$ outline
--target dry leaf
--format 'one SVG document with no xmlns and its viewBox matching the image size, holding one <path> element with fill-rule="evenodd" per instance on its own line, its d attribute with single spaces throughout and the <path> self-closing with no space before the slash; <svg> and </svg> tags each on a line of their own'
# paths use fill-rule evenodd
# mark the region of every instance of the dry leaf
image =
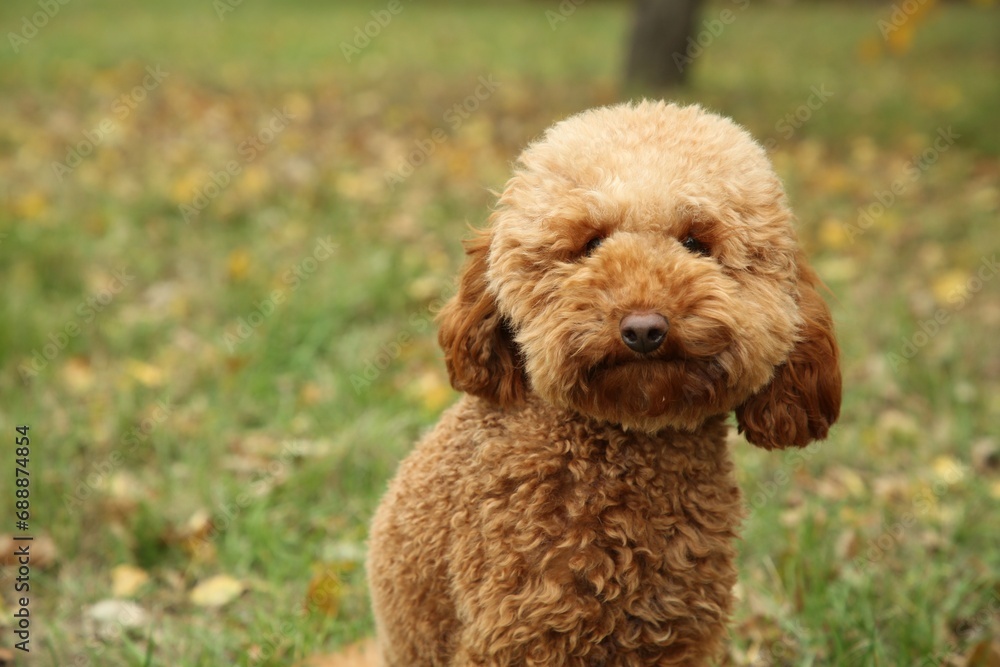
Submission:
<svg viewBox="0 0 1000 667">
<path fill-rule="evenodd" d="M 87 609 L 85 619 L 91 632 L 99 637 L 106 638 L 120 636 L 124 630 L 147 626 L 151 620 L 149 614 L 141 607 L 134 602 L 114 599 L 105 599 L 94 604 Z"/>
<path fill-rule="evenodd" d="M 243 248 L 234 250 L 229 254 L 227 262 L 227 269 L 229 278 L 235 282 L 239 282 L 246 278 L 250 268 L 251 260 L 249 253 Z"/>
<path fill-rule="evenodd" d="M 952 269 L 941 274 L 935 277 L 931 286 L 932 292 L 939 305 L 944 305 L 949 304 L 952 299 L 959 297 L 963 299 L 967 298 L 968 284 L 969 276 L 966 271 L 958 269 Z"/>
<path fill-rule="evenodd" d="M 116 598 L 132 597 L 145 583 L 149 581 L 149 575 L 145 570 L 128 564 L 121 564 L 112 569 L 112 596 Z"/>
<path fill-rule="evenodd" d="M 18 197 L 15 201 L 14 206 L 15 213 L 20 217 L 28 219 L 35 219 L 40 217 L 45 213 L 48 208 L 48 204 L 44 194 L 36 189 Z"/>
<path fill-rule="evenodd" d="M 129 376 L 143 385 L 147 387 L 157 387 L 163 385 L 164 374 L 162 369 L 158 367 L 143 361 L 135 359 L 129 359 L 126 363 L 126 369 Z"/>
<path fill-rule="evenodd" d="M 314 568 L 315 574 L 310 582 L 306 596 L 305 605 L 306 610 L 335 617 L 339 609 L 341 593 L 340 573 L 341 569 L 337 564 L 327 564 L 322 566 Z"/>
<path fill-rule="evenodd" d="M 856 531 L 848 529 L 842 532 L 838 538 L 835 547 L 835 553 L 840 561 L 847 562 L 854 559 L 860 551 L 861 547 L 861 542 Z"/>
<path fill-rule="evenodd" d="M 378 657 L 376 645 L 374 639 L 367 639 L 349 646 L 336 654 L 317 655 L 307 658 L 304 662 L 300 663 L 300 667 L 376 667 L 378 663 Z"/>
<path fill-rule="evenodd" d="M 212 608 L 222 607 L 238 597 L 243 593 L 246 587 L 242 582 L 228 575 L 222 574 L 210 578 L 196 585 L 189 594 L 190 601 L 197 606 Z"/>
<path fill-rule="evenodd" d="M 935 458 L 932 463 L 932 469 L 933 475 L 936 481 L 941 481 L 949 485 L 953 485 L 962 481 L 965 477 L 966 473 L 964 464 L 952 457 L 943 455 Z"/>
<path fill-rule="evenodd" d="M 985 474 L 994 473 L 1000 471 L 1000 450 L 994 440 L 990 439 L 982 439 L 973 444 L 971 452 L 971 458 L 975 471 L 980 474 Z"/>
<path fill-rule="evenodd" d="M 33 536 L 33 540 L 15 540 L 13 535 L 3 533 L 0 537 L 0 566 L 10 566 L 19 564 L 19 556 L 15 555 L 19 548 L 25 547 L 29 549 L 30 564 L 32 568 L 46 569 L 52 566 L 59 556 L 57 547 L 51 537 L 43 534 Z"/>
<path fill-rule="evenodd" d="M 94 374 L 90 362 L 86 357 L 75 356 L 68 359 L 61 370 L 61 375 L 66 386 L 75 393 L 80 394 L 85 393 L 93 387 L 94 383 Z"/>
<path fill-rule="evenodd" d="M 965 667 L 1000 667 L 1000 643 L 990 640 L 984 640 L 975 645 L 966 657 L 964 663 Z"/>
</svg>

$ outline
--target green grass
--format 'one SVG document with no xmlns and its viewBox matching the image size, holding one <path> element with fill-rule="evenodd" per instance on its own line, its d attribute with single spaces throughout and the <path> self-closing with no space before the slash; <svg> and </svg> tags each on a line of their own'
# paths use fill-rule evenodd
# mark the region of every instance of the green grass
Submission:
<svg viewBox="0 0 1000 667">
<path fill-rule="evenodd" d="M 53 538 L 59 554 L 32 569 L 32 651 L 38 665 L 287 665 L 371 634 L 361 559 L 367 522 L 398 460 L 452 399 L 430 320 L 434 304 L 449 293 L 467 226 L 481 224 L 520 147 L 559 117 L 617 100 L 629 6 L 586 3 L 553 32 L 544 14 L 558 3 L 504 4 L 476 7 L 410 3 L 351 64 L 339 46 L 382 5 L 243 4 L 219 22 L 210 2 L 155 7 L 68 3 L 18 53 L 0 48 L 0 259 L 6 286 L 0 305 L 0 431 L 12 443 L 16 424 L 31 425 L 32 533 Z M 1000 474 L 980 456 L 995 445 L 1000 410 L 999 279 L 955 293 L 999 247 L 997 8 L 947 5 L 931 14 L 906 54 L 875 56 L 865 40 L 881 45 L 876 22 L 889 8 L 752 5 L 694 63 L 692 86 L 677 95 L 731 115 L 766 141 L 801 221 L 801 239 L 834 294 L 846 387 L 842 421 L 826 442 L 802 453 L 768 454 L 734 438 L 740 479 L 752 508 L 741 545 L 741 598 L 732 630 L 731 664 L 820 665 L 920 665 L 934 656 L 962 655 L 998 630 Z M 130 597 L 154 619 L 151 625 L 99 639 L 82 610 L 112 595 L 111 570 L 122 563 L 141 567 L 151 579 Z M 217 573 L 238 578 L 248 590 L 218 610 L 193 604 L 190 590 Z M 242 169 L 190 225 L 178 210 L 233 159 Z M 118 125 L 63 181 L 51 166 L 108 117 Z M 438 127 L 448 135 L 404 183 L 390 191 L 384 177 Z M 310 581 L 324 567 L 340 581 L 334 613 L 304 612 Z M 491 74 L 502 85 L 456 129 L 444 114 Z M 906 164 L 949 126 L 960 136 L 915 181 L 907 178 Z M 169 75 L 119 120 L 113 106 L 157 64 Z M 277 107 L 295 117 L 248 162 L 238 146 L 262 134 Z M 834 94 L 788 137 L 780 123 L 824 84 Z M 0 585 L 0 647 L 10 647 L 15 596 L 8 568 Z M 4 447 L 0 532 L 13 525 L 12 447 Z M 34 378 L 18 371 L 70 324 L 79 326 Z M 857 216 L 897 180 L 903 187 L 887 211 L 862 231 Z M 0 9 L 4 35 L 38 8 L 25 1 Z M 132 276 L 105 306 L 96 301 L 122 266 Z M 948 318 L 924 343 L 917 332 L 940 309 Z M 317 241 L 329 236 L 337 249 L 318 259 Z M 920 343 L 913 358 L 897 364 L 914 335 Z M 707 6 L 709 20 L 729 4 Z"/>
</svg>

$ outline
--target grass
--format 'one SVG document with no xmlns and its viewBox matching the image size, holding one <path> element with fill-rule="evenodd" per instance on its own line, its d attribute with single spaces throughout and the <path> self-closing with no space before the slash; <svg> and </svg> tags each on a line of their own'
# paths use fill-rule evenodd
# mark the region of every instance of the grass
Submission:
<svg viewBox="0 0 1000 667">
<path fill-rule="evenodd" d="M 584 108 L 617 100 L 629 7 L 606 3 L 582 6 L 551 31 L 543 3 L 467 6 L 409 3 L 350 64 L 339 47 L 383 5 L 242 4 L 220 21 L 210 3 L 122 7 L 115 3 L 66 4 L 26 45 L 0 50 L 0 262 L 6 295 L 0 303 L 0 429 L 12 443 L 16 424 L 31 425 L 31 533 L 52 538 L 58 553 L 37 556 L 32 572 L 32 651 L 38 665 L 289 665 L 372 633 L 361 564 L 367 522 L 396 463 L 453 397 L 436 347 L 431 311 L 450 291 L 467 225 L 480 225 L 519 148 L 553 121 Z M 802 452 L 766 453 L 734 439 L 740 479 L 751 509 L 741 545 L 740 602 L 732 630 L 731 665 L 924 665 L 965 654 L 998 631 L 1000 559 L 995 536 L 1000 488 L 996 457 L 1000 386 L 998 280 L 973 280 L 998 247 L 997 10 L 947 4 L 919 25 L 910 51 L 887 55 L 875 24 L 888 7 L 753 6 L 737 16 L 694 63 L 692 85 L 677 96 L 728 113 L 767 141 L 801 221 L 801 238 L 832 292 L 843 351 L 846 393 L 842 421 L 827 442 Z M 98 623 L 87 610 L 115 596 L 138 604 L 150 624 Z M 191 593 L 219 574 L 238 581 L 244 594 L 217 607 L 197 603 Z M 66 155 L 110 118 L 115 127 L 60 180 L 51 166 Z M 455 127 L 446 112 L 476 92 L 480 76 L 494 76 L 501 86 Z M 10 567 L 0 573 L 1 645 L 12 649 L 13 584 Z M 959 136 L 912 178 L 906 164 L 948 127 Z M 12 448 L 6 447 L 0 514 L 13 528 Z M 38 6 L 25 2 L 0 9 L 0 24 L 13 32 Z M 423 162 L 394 190 L 385 182 L 410 156 Z M 149 578 L 133 591 L 113 578 L 125 564 Z M 132 92 L 158 64 L 168 74 L 139 99 Z M 858 215 L 892 193 L 893 202 L 868 225 Z M 216 192 L 188 225 L 180 208 Z M 240 168 L 226 187 L 212 188 L 231 160 Z M 833 92 L 824 104 L 807 107 L 817 85 Z M 277 131 L 276 108 L 293 116 Z M 707 20 L 729 4 L 706 7 Z M 439 127 L 447 139 L 427 143 Z"/>
</svg>

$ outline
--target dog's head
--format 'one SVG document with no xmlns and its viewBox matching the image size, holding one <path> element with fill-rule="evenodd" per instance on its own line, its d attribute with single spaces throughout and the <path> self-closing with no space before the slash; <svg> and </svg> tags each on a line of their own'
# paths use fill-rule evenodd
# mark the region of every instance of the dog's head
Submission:
<svg viewBox="0 0 1000 667">
<path fill-rule="evenodd" d="M 648 102 L 591 110 L 558 123 L 520 156 L 519 166 L 500 197 L 488 229 L 467 244 L 468 259 L 457 292 L 440 314 L 440 338 L 453 387 L 509 406 L 534 393 L 550 404 L 622 426 L 652 432 L 668 427 L 692 429 L 711 416 L 735 410 L 740 429 L 751 442 L 764 447 L 799 446 L 824 437 L 839 413 L 841 386 L 837 346 L 828 309 L 816 291 L 818 281 L 800 253 L 782 187 L 763 150 L 741 127 L 698 107 Z"/>
</svg>

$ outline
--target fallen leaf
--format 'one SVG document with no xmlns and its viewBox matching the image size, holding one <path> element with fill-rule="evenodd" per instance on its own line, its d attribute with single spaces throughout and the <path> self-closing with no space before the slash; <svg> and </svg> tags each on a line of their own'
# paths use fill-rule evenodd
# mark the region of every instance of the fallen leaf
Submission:
<svg viewBox="0 0 1000 667">
<path fill-rule="evenodd" d="M 227 270 L 229 278 L 234 282 L 238 282 L 244 280 L 249 272 L 251 261 L 249 253 L 244 249 L 240 248 L 232 251 L 229 255 L 227 261 Z"/>
<path fill-rule="evenodd" d="M 981 439 L 973 444 L 971 451 L 971 457 L 974 470 L 980 474 L 988 474 L 1000 471 L 1000 450 L 994 440 L 990 439 Z"/>
<path fill-rule="evenodd" d="M 841 533 L 836 542 L 835 546 L 835 550 L 838 560 L 846 562 L 854 559 L 860 551 L 861 546 L 861 542 L 856 531 L 848 529 Z"/>
<path fill-rule="evenodd" d="M 87 608 L 85 618 L 91 632 L 101 638 L 107 638 L 120 636 L 122 631 L 147 626 L 151 620 L 149 614 L 141 607 L 134 602 L 114 599 L 104 599 Z"/>
<path fill-rule="evenodd" d="M 75 356 L 68 359 L 60 371 L 64 382 L 69 389 L 75 393 L 80 394 L 86 393 L 93 387 L 94 381 L 94 375 L 89 361 L 86 357 Z"/>
<path fill-rule="evenodd" d="M 843 249 L 849 244 L 850 240 L 848 237 L 846 224 L 842 221 L 835 218 L 826 218 L 820 225 L 819 237 L 822 244 L 826 247 L 833 249 Z"/>
<path fill-rule="evenodd" d="M 127 564 L 121 564 L 112 569 L 112 596 L 116 598 L 124 598 L 133 596 L 145 583 L 149 581 L 149 576 L 146 571 L 138 567 Z"/>
<path fill-rule="evenodd" d="M 145 497 L 148 490 L 133 476 L 129 472 L 120 471 L 114 473 L 109 480 L 107 486 L 104 490 L 105 494 L 103 506 L 109 517 L 122 521 L 128 520 L 135 512 L 140 501 Z"/>
<path fill-rule="evenodd" d="M 1000 643 L 990 640 L 985 640 L 976 644 L 966 657 L 964 663 L 965 667 L 1000 667 Z"/>
<path fill-rule="evenodd" d="M 196 585 L 189 594 L 190 601 L 197 606 L 212 608 L 222 607 L 238 597 L 245 591 L 246 587 L 242 582 L 228 575 L 222 574 L 210 578 Z"/>
<path fill-rule="evenodd" d="M 163 384 L 164 373 L 161 368 L 137 359 L 129 359 L 126 363 L 126 369 L 129 376 L 143 385 L 147 387 L 157 387 Z"/>
<path fill-rule="evenodd" d="M 14 208 L 17 215 L 23 218 L 30 219 L 35 219 L 40 217 L 45 213 L 48 208 L 48 204 L 43 193 L 37 190 L 33 190 L 21 196 L 16 199 Z"/>
<path fill-rule="evenodd" d="M 58 550 L 52 538 L 44 534 L 36 535 L 30 540 L 15 540 L 13 535 L 3 533 L 0 537 L 0 566 L 10 566 L 19 564 L 19 556 L 15 555 L 18 549 L 24 547 L 28 548 L 31 568 L 47 569 L 52 566 L 58 558 Z"/>
<path fill-rule="evenodd" d="M 931 288 L 934 297 L 939 305 L 946 305 L 956 299 L 965 300 L 968 296 L 968 283 L 969 277 L 966 271 L 958 269 L 953 269 L 936 276 L 932 283 Z"/>
<path fill-rule="evenodd" d="M 367 639 L 351 645 L 334 654 L 316 655 L 309 657 L 304 662 L 299 663 L 299 667 L 376 667 L 378 663 L 378 655 L 376 643 L 373 639 Z"/>
<path fill-rule="evenodd" d="M 315 574 L 310 582 L 306 596 L 305 605 L 306 610 L 330 616 L 336 616 L 339 609 L 342 585 L 340 579 L 341 568 L 335 563 L 331 564 L 327 563 L 314 568 Z"/>
<path fill-rule="evenodd" d="M 932 463 L 932 471 L 934 478 L 938 481 L 942 481 L 949 485 L 953 485 L 962 481 L 966 476 L 965 465 L 953 457 L 941 455 L 935 458 Z"/>
</svg>

